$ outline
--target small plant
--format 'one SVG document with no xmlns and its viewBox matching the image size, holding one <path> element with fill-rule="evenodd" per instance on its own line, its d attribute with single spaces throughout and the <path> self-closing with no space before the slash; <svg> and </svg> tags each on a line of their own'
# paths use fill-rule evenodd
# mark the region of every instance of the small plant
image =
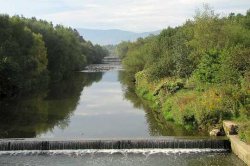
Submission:
<svg viewBox="0 0 250 166">
<path fill-rule="evenodd" d="M 250 122 L 248 122 L 250 121 L 246 122 L 240 125 L 239 132 L 240 139 L 248 144 L 250 144 Z"/>
</svg>

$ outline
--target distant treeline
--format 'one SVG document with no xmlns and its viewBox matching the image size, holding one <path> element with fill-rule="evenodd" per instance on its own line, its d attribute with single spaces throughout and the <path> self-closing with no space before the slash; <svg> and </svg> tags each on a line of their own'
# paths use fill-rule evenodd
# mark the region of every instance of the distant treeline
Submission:
<svg viewBox="0 0 250 166">
<path fill-rule="evenodd" d="M 117 45 L 104 45 L 103 47 L 108 50 L 110 56 L 117 56 L 117 50 L 116 49 Z"/>
<path fill-rule="evenodd" d="M 173 28 L 169 27 L 156 36 L 151 36 L 144 39 L 139 39 L 135 42 L 123 42 L 117 47 L 119 55 L 123 60 L 123 65 L 126 71 L 133 75 L 136 82 L 136 91 L 139 96 L 151 102 L 151 105 L 154 110 L 161 110 L 163 116 L 168 120 L 172 120 L 188 127 L 197 127 L 201 128 L 218 124 L 224 119 L 239 119 L 249 121 L 250 113 L 250 9 L 245 15 L 232 13 L 222 18 L 206 5 L 204 11 L 198 11 L 193 20 L 189 20 L 181 26 Z M 248 137 L 250 143 L 250 133 Z"/>
<path fill-rule="evenodd" d="M 85 41 L 76 30 L 71 28 L 60 25 L 55 26 L 50 22 L 33 18 L 30 19 L 18 16 L 11 17 L 7 15 L 0 15 L 0 98 L 14 96 L 18 94 L 25 93 L 47 86 L 49 81 L 52 82 L 57 82 L 68 77 L 72 71 L 78 71 L 83 69 L 87 64 L 98 63 L 102 60 L 103 57 L 108 55 L 108 51 L 100 46 L 98 45 L 94 45 L 89 41 Z"/>
</svg>

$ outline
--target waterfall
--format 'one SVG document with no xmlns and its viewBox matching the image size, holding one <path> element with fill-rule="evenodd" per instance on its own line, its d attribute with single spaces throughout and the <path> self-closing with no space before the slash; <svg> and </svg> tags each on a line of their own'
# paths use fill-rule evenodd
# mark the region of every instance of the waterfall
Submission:
<svg viewBox="0 0 250 166">
<path fill-rule="evenodd" d="M 0 141 L 0 151 L 4 151 L 27 150 L 60 150 L 93 149 L 224 149 L 231 150 L 230 143 L 228 140 L 206 139 L 143 139 L 121 140 L 62 140 L 64 141 L 58 140 L 41 140 L 37 139 L 9 140 L 5 139 Z"/>
</svg>

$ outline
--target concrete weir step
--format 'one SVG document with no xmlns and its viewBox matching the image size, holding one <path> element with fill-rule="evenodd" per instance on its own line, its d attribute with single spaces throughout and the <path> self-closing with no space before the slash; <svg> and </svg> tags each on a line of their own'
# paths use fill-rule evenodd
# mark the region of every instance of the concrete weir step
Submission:
<svg viewBox="0 0 250 166">
<path fill-rule="evenodd" d="M 232 152 L 236 155 L 248 165 L 250 166 L 250 145 L 242 141 L 237 134 L 236 129 L 238 126 L 237 124 L 231 121 L 223 121 L 223 126 L 228 138 L 229 138 L 230 142 L 231 142 L 231 146 Z"/>
<path fill-rule="evenodd" d="M 117 139 L 109 140 L 56 140 L 34 139 L 4 139 L 0 141 L 0 151 L 4 151 L 27 150 L 59 150 L 82 149 L 165 149 L 170 148 L 175 149 L 179 148 L 184 149 L 224 149 L 229 150 L 231 149 L 230 142 L 226 139 L 123 139 L 115 140 Z"/>
</svg>

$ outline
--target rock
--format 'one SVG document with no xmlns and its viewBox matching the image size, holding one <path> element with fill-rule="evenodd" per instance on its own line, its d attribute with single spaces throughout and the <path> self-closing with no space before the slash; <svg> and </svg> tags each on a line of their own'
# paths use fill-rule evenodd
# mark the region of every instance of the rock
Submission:
<svg viewBox="0 0 250 166">
<path fill-rule="evenodd" d="M 230 135 L 237 135 L 238 133 L 238 125 L 230 121 L 224 121 L 223 125 L 225 130 L 226 130 L 227 134 Z"/>
<path fill-rule="evenodd" d="M 220 130 L 218 129 L 214 129 L 212 130 L 211 130 L 209 134 L 211 135 L 209 136 L 218 136 L 220 132 Z"/>
<path fill-rule="evenodd" d="M 229 135 L 237 135 L 238 133 L 238 126 L 236 125 L 231 125 L 229 129 Z"/>
<path fill-rule="evenodd" d="M 209 136 L 224 136 L 225 134 L 223 130 L 224 129 L 214 129 L 212 130 L 211 130 L 209 134 L 211 135 Z"/>
</svg>

